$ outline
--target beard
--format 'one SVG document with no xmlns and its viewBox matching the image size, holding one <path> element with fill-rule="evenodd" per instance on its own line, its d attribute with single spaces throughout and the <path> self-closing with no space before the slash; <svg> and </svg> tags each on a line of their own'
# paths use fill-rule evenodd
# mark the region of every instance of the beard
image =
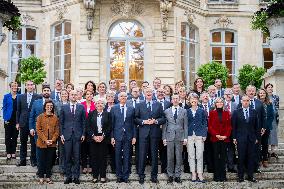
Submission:
<svg viewBox="0 0 284 189">
<path fill-rule="evenodd" d="M 45 99 L 50 98 L 50 94 L 44 94 L 42 95 L 44 99 L 45 98 L 47 98 Z"/>
</svg>

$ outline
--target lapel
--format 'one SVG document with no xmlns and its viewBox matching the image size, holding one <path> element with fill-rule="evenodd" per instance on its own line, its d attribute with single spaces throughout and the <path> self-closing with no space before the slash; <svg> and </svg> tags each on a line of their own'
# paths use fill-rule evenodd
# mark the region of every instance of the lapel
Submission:
<svg viewBox="0 0 284 189">
<path fill-rule="evenodd" d="M 240 108 L 239 111 L 241 115 L 241 119 L 242 118 L 245 123 L 246 121 L 245 116 L 243 110 L 243 108 Z M 250 113 L 250 112 L 249 111 L 249 113 Z M 250 115 L 249 114 L 249 116 L 250 116 Z"/>
<path fill-rule="evenodd" d="M 177 120 L 181 119 L 182 115 L 181 116 L 182 112 L 182 108 L 178 108 L 178 111 Z"/>
</svg>

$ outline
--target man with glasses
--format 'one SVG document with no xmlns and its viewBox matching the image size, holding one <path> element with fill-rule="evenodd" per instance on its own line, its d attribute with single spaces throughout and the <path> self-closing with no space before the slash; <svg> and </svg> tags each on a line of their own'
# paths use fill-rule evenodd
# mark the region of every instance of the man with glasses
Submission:
<svg viewBox="0 0 284 189">
<path fill-rule="evenodd" d="M 61 95 L 61 90 L 63 89 L 64 83 L 62 79 L 56 79 L 54 89 L 55 90 L 51 92 L 51 99 L 55 101 L 59 101 L 58 102 L 62 99 L 60 97 Z"/>
</svg>

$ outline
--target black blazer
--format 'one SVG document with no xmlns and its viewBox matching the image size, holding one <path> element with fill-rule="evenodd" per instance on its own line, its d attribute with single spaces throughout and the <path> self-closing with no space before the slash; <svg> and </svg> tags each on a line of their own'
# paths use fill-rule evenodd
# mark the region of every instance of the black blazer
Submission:
<svg viewBox="0 0 284 189">
<path fill-rule="evenodd" d="M 249 122 L 247 123 L 245 119 L 244 113 L 242 108 L 238 108 L 233 112 L 231 122 L 232 120 L 232 128 L 233 126 L 232 135 L 233 139 L 236 139 L 238 143 L 239 142 L 248 142 L 246 141 L 255 142 L 256 140 L 260 141 L 261 135 L 260 136 L 260 131 L 261 127 L 259 125 L 259 118 L 257 113 L 256 110 L 250 108 L 249 111 Z"/>
<path fill-rule="evenodd" d="M 98 136 L 97 118 L 98 112 L 99 111 L 95 110 L 89 113 L 86 122 L 87 141 L 93 141 L 92 136 Z M 105 111 L 103 111 L 102 114 L 102 121 L 101 119 L 102 127 L 102 132 L 105 137 L 103 141 L 104 142 L 110 143 L 111 124 L 111 117 L 109 112 Z"/>
<path fill-rule="evenodd" d="M 29 108 L 28 106 L 27 99 L 27 93 L 26 93 L 19 95 L 17 98 L 17 105 L 16 120 L 16 124 L 17 122 L 20 126 L 21 127 L 29 127 L 29 114 L 30 112 L 34 101 L 40 98 L 41 96 L 35 93 L 33 93 L 32 97 Z"/>
</svg>

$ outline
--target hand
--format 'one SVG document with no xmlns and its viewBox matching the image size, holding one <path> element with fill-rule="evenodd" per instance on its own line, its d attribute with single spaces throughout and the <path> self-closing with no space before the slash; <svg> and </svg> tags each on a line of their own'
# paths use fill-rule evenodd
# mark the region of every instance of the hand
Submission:
<svg viewBox="0 0 284 189">
<path fill-rule="evenodd" d="M 61 139 L 62 144 L 64 144 L 65 140 L 64 136 L 62 134 Z"/>
<path fill-rule="evenodd" d="M 203 142 L 207 141 L 206 140 L 206 137 L 202 137 Z"/>
<path fill-rule="evenodd" d="M 47 140 L 46 143 L 48 145 L 52 145 L 52 140 Z"/>
<path fill-rule="evenodd" d="M 187 139 L 184 139 L 183 141 L 183 145 L 187 145 Z"/>
<path fill-rule="evenodd" d="M 216 135 L 216 138 L 219 140 L 221 140 L 221 136 L 220 135 Z"/>
<path fill-rule="evenodd" d="M 265 134 L 266 129 L 262 128 L 261 131 L 261 136 Z"/>
<path fill-rule="evenodd" d="M 136 142 L 136 138 L 133 138 L 132 141 L 132 145 L 135 145 Z"/>
<path fill-rule="evenodd" d="M 167 144 L 167 142 L 165 138 L 163 141 L 163 145 L 166 146 Z"/>
<path fill-rule="evenodd" d="M 237 144 L 237 140 L 235 139 L 233 139 L 233 142 L 236 146 Z"/>
<path fill-rule="evenodd" d="M 221 140 L 224 140 L 228 137 L 225 136 L 220 136 Z"/>
<path fill-rule="evenodd" d="M 99 143 L 102 142 L 103 138 L 103 136 L 98 136 L 98 141 Z"/>
<path fill-rule="evenodd" d="M 113 138 L 111 138 L 111 143 L 113 146 L 114 148 L 115 143 L 115 139 Z"/>
<path fill-rule="evenodd" d="M 30 135 L 33 136 L 35 135 L 35 130 L 33 129 L 30 130 Z"/>
<path fill-rule="evenodd" d="M 156 124 L 158 121 L 157 120 L 152 118 L 151 122 L 152 121 L 151 125 L 152 124 Z"/>
<path fill-rule="evenodd" d="M 82 136 L 81 138 L 81 142 L 83 142 L 85 140 L 85 136 Z"/>
<path fill-rule="evenodd" d="M 149 125 L 149 123 L 150 125 L 149 120 L 143 120 L 143 124 L 145 125 Z"/>
<path fill-rule="evenodd" d="M 258 140 L 256 140 L 255 144 L 259 143 L 258 142 Z"/>
<path fill-rule="evenodd" d="M 16 124 L 16 129 L 19 130 L 20 130 L 20 125 L 18 124 Z"/>
</svg>

